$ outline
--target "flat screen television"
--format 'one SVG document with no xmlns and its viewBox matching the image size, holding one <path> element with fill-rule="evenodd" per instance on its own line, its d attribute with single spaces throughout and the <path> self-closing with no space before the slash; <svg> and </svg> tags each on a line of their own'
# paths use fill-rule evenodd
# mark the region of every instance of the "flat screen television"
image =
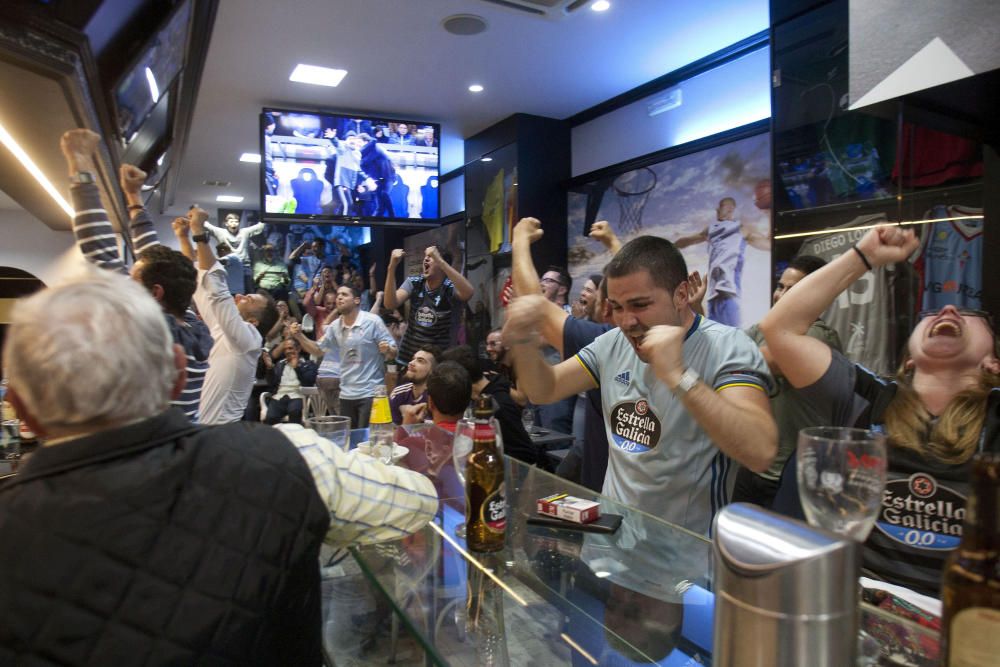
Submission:
<svg viewBox="0 0 1000 667">
<path fill-rule="evenodd" d="M 117 83 L 114 95 L 118 129 L 126 144 L 130 144 L 137 138 L 144 123 L 162 99 L 166 102 L 166 97 L 184 66 L 186 49 L 191 21 L 191 1 L 185 1 L 178 4 L 164 24 L 153 36 Z"/>
<path fill-rule="evenodd" d="M 268 222 L 363 220 L 368 223 L 436 221 L 439 217 L 439 151 L 440 125 L 426 122 L 357 115 L 264 108 L 261 114 L 261 160 L 260 183 L 262 216 Z"/>
</svg>

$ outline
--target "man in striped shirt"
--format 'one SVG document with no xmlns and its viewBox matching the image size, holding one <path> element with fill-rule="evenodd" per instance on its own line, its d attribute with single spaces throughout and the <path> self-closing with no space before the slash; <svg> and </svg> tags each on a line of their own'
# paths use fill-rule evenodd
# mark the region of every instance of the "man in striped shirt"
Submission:
<svg viewBox="0 0 1000 667">
<path fill-rule="evenodd" d="M 196 285 L 197 274 L 190 261 L 179 252 L 161 245 L 141 199 L 141 188 L 147 174 L 132 165 L 123 165 L 120 174 L 120 183 L 127 202 L 130 218 L 129 229 L 133 250 L 137 257 L 130 273 L 133 279 L 143 284 L 161 306 L 175 343 L 182 346 L 185 352 L 187 377 L 183 390 L 171 403 L 182 410 L 192 422 L 199 422 L 199 402 L 208 365 L 208 357 L 213 342 L 208 329 L 189 307 Z M 100 136 L 84 128 L 65 132 L 61 140 L 61 148 L 66 159 L 72 184 L 70 191 L 74 208 L 73 231 L 79 248 L 87 260 L 102 268 L 125 273 L 126 269 L 119 252 L 117 238 L 95 182 L 96 167 L 93 156 L 100 142 Z"/>
</svg>

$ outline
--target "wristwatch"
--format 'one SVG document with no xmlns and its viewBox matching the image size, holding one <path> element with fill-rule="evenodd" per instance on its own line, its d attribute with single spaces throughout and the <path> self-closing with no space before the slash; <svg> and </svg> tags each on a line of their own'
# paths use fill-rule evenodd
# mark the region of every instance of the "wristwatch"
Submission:
<svg viewBox="0 0 1000 667">
<path fill-rule="evenodd" d="M 683 373 L 678 384 L 670 390 L 678 397 L 682 397 L 688 393 L 697 383 L 701 379 L 697 372 L 687 367 Z"/>
<path fill-rule="evenodd" d="M 71 184 L 77 185 L 82 184 L 91 184 L 95 183 L 95 179 L 92 173 L 85 171 L 79 171 L 74 175 L 70 177 Z"/>
<path fill-rule="evenodd" d="M 197 243 L 209 243 L 209 236 L 207 232 L 204 232 L 200 234 L 193 234 L 191 237 L 192 240 Z"/>
</svg>

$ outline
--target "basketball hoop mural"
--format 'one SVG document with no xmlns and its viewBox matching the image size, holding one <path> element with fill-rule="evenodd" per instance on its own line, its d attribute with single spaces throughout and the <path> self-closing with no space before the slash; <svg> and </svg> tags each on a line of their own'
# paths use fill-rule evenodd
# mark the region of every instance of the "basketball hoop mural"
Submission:
<svg viewBox="0 0 1000 667">
<path fill-rule="evenodd" d="M 709 280 L 704 311 L 725 324 L 744 327 L 759 321 L 770 306 L 771 266 L 770 256 L 771 228 L 770 135 L 760 134 L 712 148 L 615 174 L 575 188 L 569 193 L 568 248 L 569 268 L 574 280 L 571 298 L 576 299 L 587 276 L 600 272 L 611 257 L 601 244 L 584 235 L 596 221 L 607 220 L 623 244 L 640 235 L 653 235 L 673 241 L 683 252 L 689 271 L 698 271 Z"/>
</svg>

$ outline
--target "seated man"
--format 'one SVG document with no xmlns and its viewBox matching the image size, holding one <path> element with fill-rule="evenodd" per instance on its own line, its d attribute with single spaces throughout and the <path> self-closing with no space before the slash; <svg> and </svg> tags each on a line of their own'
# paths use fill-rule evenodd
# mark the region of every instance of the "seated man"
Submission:
<svg viewBox="0 0 1000 667">
<path fill-rule="evenodd" d="M 3 361 L 9 377 L 8 399 L 44 443 L 0 492 L 0 664 L 129 664 L 322 665 L 322 629 L 319 547 L 323 540 L 338 546 L 398 537 L 423 526 L 438 509 L 432 483 L 423 476 L 400 468 L 363 464 L 325 441 L 293 444 L 276 429 L 247 423 L 208 427 L 192 425 L 170 402 L 184 387 L 186 361 L 182 347 L 174 344 L 160 307 L 141 286 L 116 273 L 91 269 L 89 274 L 20 301 L 13 310 Z"/>
<path fill-rule="evenodd" d="M 393 422 L 397 424 L 402 424 L 401 405 L 419 405 L 427 402 L 427 380 L 433 369 L 437 359 L 440 355 L 440 351 L 434 346 L 423 346 L 415 352 L 408 365 L 403 378 L 406 382 L 394 388 L 389 399 Z"/>
<path fill-rule="evenodd" d="M 495 415 L 503 438 L 504 453 L 527 463 L 547 467 L 547 458 L 533 443 L 522 422 L 520 408 L 514 401 L 510 394 L 510 383 L 504 378 L 498 375 L 488 379 L 484 376 L 478 358 L 469 346 L 457 346 L 445 351 L 440 357 L 442 361 L 455 361 L 466 369 L 472 383 L 471 400 L 477 399 L 482 392 L 491 396 L 497 408 Z"/>
<path fill-rule="evenodd" d="M 429 415 L 435 425 L 454 434 L 458 421 L 462 418 L 469 404 L 469 397 L 472 391 L 472 385 L 468 374 L 463 366 L 453 361 L 438 363 L 427 380 L 427 403 L 413 406 L 401 406 L 402 424 L 420 424 Z"/>
<path fill-rule="evenodd" d="M 293 338 L 288 338 L 282 345 L 285 357 L 275 365 L 270 362 L 271 355 L 267 354 L 261 355 L 268 370 L 268 390 L 272 395 L 267 404 L 265 423 L 274 425 L 280 422 L 287 416 L 290 423 L 302 423 L 303 399 L 301 388 L 315 386 L 318 368 L 316 363 L 308 359 L 301 358 L 301 345 Z"/>
</svg>

